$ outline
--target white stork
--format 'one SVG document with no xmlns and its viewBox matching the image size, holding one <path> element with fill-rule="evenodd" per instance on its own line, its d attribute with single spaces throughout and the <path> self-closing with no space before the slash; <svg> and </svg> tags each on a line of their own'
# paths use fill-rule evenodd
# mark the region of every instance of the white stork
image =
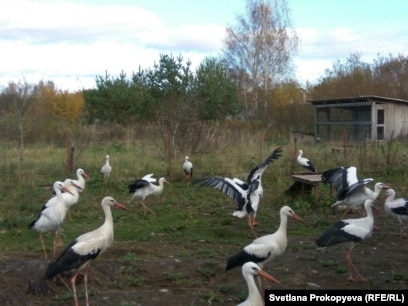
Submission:
<svg viewBox="0 0 408 306">
<path fill-rule="evenodd" d="M 283 206 L 280 210 L 280 224 L 278 230 L 272 234 L 265 235 L 255 239 L 238 253 L 227 260 L 226 271 L 238 266 L 241 266 L 250 261 L 257 263 L 262 269 L 266 263 L 281 255 L 285 252 L 287 245 L 287 228 L 288 218 L 291 217 L 299 221 L 303 221 L 289 206 Z"/>
<path fill-rule="evenodd" d="M 395 199 L 396 195 L 395 190 L 390 188 L 384 194 L 382 198 L 383 200 L 385 197 L 384 205 L 384 209 L 386 212 L 397 220 L 398 220 L 400 228 L 400 237 L 402 236 L 404 229 L 404 222 L 408 220 L 408 198 L 401 197 Z"/>
<path fill-rule="evenodd" d="M 374 191 L 367 187 L 366 185 L 374 180 L 373 178 L 366 178 L 360 181 L 357 177 L 357 168 L 352 166 L 353 167 L 343 167 L 327 170 L 322 173 L 322 182 L 326 184 L 329 183 L 334 185 L 336 192 L 337 201 L 331 207 L 335 207 L 342 204 L 348 206 L 342 217 L 343 219 L 350 209 L 360 208 L 366 199 L 376 200 L 380 194 L 382 190 L 388 188 L 389 186 L 381 182 L 375 183 Z"/>
<path fill-rule="evenodd" d="M 79 192 L 82 188 L 74 182 L 76 181 L 71 179 L 67 178 L 69 179 L 65 179 L 63 183 L 65 188 L 66 187 L 69 191 L 70 192 L 62 192 L 62 195 L 64 199 L 65 203 L 68 207 L 69 220 L 73 220 L 72 219 L 70 211 L 70 208 L 79 201 Z M 55 196 L 49 200 L 46 205 L 48 206 L 53 205 L 58 201 L 57 197 Z"/>
<path fill-rule="evenodd" d="M 240 218 L 241 218 L 252 213 L 252 206 L 248 204 L 250 198 L 248 194 L 248 183 L 244 182 L 237 178 L 232 179 L 225 177 L 213 176 L 215 177 L 210 177 L 197 179 L 193 181 L 193 184 L 200 184 L 200 187 L 207 186 L 214 187 L 230 197 L 237 205 L 237 210 L 232 214 Z M 251 229 L 255 229 L 254 228 L 249 217 L 248 219 L 248 223 Z M 253 195 L 258 197 L 259 202 L 259 195 Z"/>
<path fill-rule="evenodd" d="M 282 149 L 279 147 L 272 152 L 263 162 L 254 167 L 249 174 L 246 182 L 236 178 L 231 179 L 229 178 L 217 176 L 213 177 L 201 178 L 194 181 L 193 184 L 200 184 L 200 187 L 204 186 L 213 187 L 228 195 L 237 205 L 237 209 L 233 212 L 233 216 L 242 218 L 248 215 L 248 223 L 252 231 L 256 225 L 256 221 L 255 220 L 261 198 L 263 197 L 262 176 L 268 165 L 281 156 Z"/>
<path fill-rule="evenodd" d="M 55 181 L 53 185 L 54 192 L 56 193 L 56 196 L 52 198 L 44 204 L 40 212 L 35 220 L 30 223 L 28 227 L 39 232 L 40 236 L 39 237 L 42 245 L 45 259 L 49 257 L 48 256 L 43 239 L 42 234 L 48 232 L 53 232 L 54 236 L 53 245 L 54 257 L 56 253 L 56 246 L 58 239 L 59 231 L 65 218 L 68 209 L 68 205 L 66 203 L 62 194 L 62 190 L 68 193 L 72 193 L 69 189 L 64 186 L 63 182 L 59 181 Z M 48 203 L 52 200 L 53 204 Z"/>
<path fill-rule="evenodd" d="M 85 188 L 85 184 L 86 184 L 85 178 L 90 178 L 88 175 L 82 168 L 78 168 L 76 171 L 77 179 L 73 182 L 81 188 L 77 190 L 82 193 Z"/>
<path fill-rule="evenodd" d="M 146 215 L 146 209 L 150 211 L 153 214 L 155 214 L 150 208 L 145 205 L 145 199 L 149 196 L 156 196 L 160 195 L 163 191 L 164 187 L 164 183 L 170 185 L 172 185 L 165 179 L 167 178 L 161 177 L 159 180 L 159 185 L 152 184 L 158 180 L 153 177 L 152 178 L 153 174 L 147 174 L 142 178 L 137 180 L 133 183 L 128 186 L 129 193 L 133 193 L 130 202 L 135 198 L 142 198 L 141 204 L 144 208 L 144 212 Z"/>
<path fill-rule="evenodd" d="M 79 190 L 82 188 L 74 182 L 76 181 L 68 178 L 64 180 L 63 184 L 65 188 L 67 188 L 62 192 L 62 196 L 64 199 L 66 204 L 70 207 L 77 203 L 79 200 Z M 54 196 L 45 204 L 47 207 L 57 202 L 57 196 Z M 66 192 L 66 189 L 69 191 L 70 192 Z M 54 189 L 54 194 L 56 194 L 55 190 Z"/>
<path fill-rule="evenodd" d="M 183 170 L 186 176 L 187 182 L 189 183 L 191 178 L 193 174 L 193 165 L 189 158 L 189 156 L 185 156 L 185 160 L 183 164 Z"/>
<path fill-rule="evenodd" d="M 315 168 L 311 161 L 308 158 L 304 157 L 303 156 L 303 150 L 298 150 L 297 155 L 297 159 L 296 157 L 297 163 L 297 164 L 313 172 L 316 172 Z"/>
<path fill-rule="evenodd" d="M 374 208 L 372 199 L 365 199 L 364 206 L 366 212 L 366 216 L 362 218 L 352 219 L 345 219 L 337 222 L 324 233 L 316 240 L 317 247 L 325 247 L 335 245 L 340 243 L 349 242 L 349 245 L 346 252 L 346 257 L 349 273 L 349 281 L 357 281 L 353 276 L 353 270 L 362 281 L 368 281 L 360 273 L 352 261 L 351 256 L 352 251 L 356 243 L 363 241 L 368 238 L 371 237 L 374 225 L 374 218 L 372 208 Z"/>
<path fill-rule="evenodd" d="M 248 290 L 248 298 L 243 302 L 237 305 L 240 306 L 260 306 L 264 305 L 264 301 L 258 288 L 255 282 L 255 276 L 259 276 L 267 280 L 280 284 L 281 282 L 272 276 L 261 269 L 256 263 L 252 262 L 246 262 L 242 267 L 242 274 L 247 284 Z"/>
<path fill-rule="evenodd" d="M 106 182 L 110 177 L 112 170 L 112 168 L 109 161 L 110 161 L 110 159 L 109 155 L 106 155 L 105 159 L 105 163 L 102 167 L 101 169 L 101 173 L 103 177 L 103 178 Z"/>
<path fill-rule="evenodd" d="M 72 293 L 73 291 L 75 305 L 78 306 L 78 300 L 76 290 L 76 279 L 80 272 L 84 269 L 84 281 L 86 305 L 89 305 L 88 291 L 87 288 L 89 264 L 94 259 L 107 250 L 113 242 L 114 238 L 113 220 L 111 211 L 111 207 L 128 210 L 124 205 L 118 202 L 113 197 L 107 196 L 100 202 L 105 215 L 105 220 L 102 226 L 97 229 L 79 236 L 67 246 L 58 257 L 54 258 L 45 271 L 43 278 L 45 280 L 51 279 L 59 273 L 72 270 L 76 270 L 71 279 Z"/>
</svg>

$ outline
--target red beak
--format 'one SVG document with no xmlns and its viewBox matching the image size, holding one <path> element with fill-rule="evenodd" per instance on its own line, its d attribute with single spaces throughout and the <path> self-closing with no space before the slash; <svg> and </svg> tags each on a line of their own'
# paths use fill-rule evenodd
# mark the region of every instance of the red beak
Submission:
<svg viewBox="0 0 408 306">
<path fill-rule="evenodd" d="M 281 284 L 281 282 L 266 272 L 262 270 L 259 270 L 258 273 L 258 275 L 266 279 L 276 283 L 279 284 Z"/>
<path fill-rule="evenodd" d="M 130 211 L 127 207 L 122 204 L 123 203 L 116 202 L 114 205 L 114 207 L 120 209 Z"/>
</svg>

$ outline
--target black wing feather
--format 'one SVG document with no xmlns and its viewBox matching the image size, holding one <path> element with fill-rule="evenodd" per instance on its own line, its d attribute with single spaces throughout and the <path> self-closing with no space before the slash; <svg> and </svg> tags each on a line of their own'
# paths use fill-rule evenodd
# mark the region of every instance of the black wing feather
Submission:
<svg viewBox="0 0 408 306">
<path fill-rule="evenodd" d="M 314 167 L 314 166 L 310 160 L 306 163 L 309 165 L 305 168 L 307 169 L 313 171 L 311 172 L 316 172 L 315 168 Z"/>
<path fill-rule="evenodd" d="M 213 187 L 221 191 L 225 194 L 229 196 L 234 202 L 238 204 L 238 207 L 243 207 L 247 200 L 241 192 L 237 191 L 237 188 L 240 188 L 240 186 L 231 180 L 216 176 L 217 177 L 210 177 L 197 179 L 193 181 L 193 185 L 198 183 L 201 187 L 205 186 L 209 187 Z M 244 194 L 246 194 L 246 191 L 242 190 Z"/>
<path fill-rule="evenodd" d="M 336 168 L 324 171 L 321 176 L 322 182 L 326 184 L 330 183 L 331 185 L 332 183 L 336 191 L 337 199 L 340 200 L 344 200 L 344 197 L 345 199 L 347 193 L 349 193 L 349 189 L 347 181 L 347 167 L 339 167 L 341 168 Z"/>
<path fill-rule="evenodd" d="M 134 182 L 134 183 L 128 185 L 128 187 L 129 193 L 133 193 L 137 190 L 144 187 L 145 186 L 149 184 L 149 182 L 145 180 L 141 179 L 139 179 Z"/>
<path fill-rule="evenodd" d="M 399 215 L 408 215 L 408 199 L 404 199 L 405 201 L 405 205 L 403 206 L 392 208 L 391 209 L 392 212 Z"/>
<path fill-rule="evenodd" d="M 227 264 L 225 270 L 227 271 L 235 267 L 241 266 L 250 261 L 257 263 L 265 261 L 268 258 L 270 254 L 269 253 L 267 257 L 260 257 L 253 254 L 248 253 L 243 250 L 241 250 L 241 251 L 227 260 Z"/>
<path fill-rule="evenodd" d="M 282 151 L 281 147 L 279 147 L 273 151 L 265 160 L 265 161 L 259 164 L 252 169 L 247 178 L 247 182 L 250 184 L 253 178 L 253 177 L 257 171 L 261 170 L 262 173 L 271 162 L 274 162 L 272 161 L 278 159 L 281 155 Z"/>
<path fill-rule="evenodd" d="M 96 251 L 86 255 L 80 255 L 74 251 L 71 247 L 77 243 L 77 240 L 74 240 L 63 250 L 59 256 L 53 259 L 47 268 L 44 274 L 44 279 L 51 279 L 56 275 L 62 272 L 67 271 L 78 268 L 88 261 L 96 258 L 99 254 L 101 250 L 97 249 Z"/>
<path fill-rule="evenodd" d="M 361 239 L 360 237 L 350 234 L 344 231 L 343 228 L 347 223 L 343 221 L 339 221 L 336 223 L 324 233 L 316 240 L 316 244 L 320 247 L 330 246 L 333 245 L 349 241 L 359 242 Z"/>
</svg>

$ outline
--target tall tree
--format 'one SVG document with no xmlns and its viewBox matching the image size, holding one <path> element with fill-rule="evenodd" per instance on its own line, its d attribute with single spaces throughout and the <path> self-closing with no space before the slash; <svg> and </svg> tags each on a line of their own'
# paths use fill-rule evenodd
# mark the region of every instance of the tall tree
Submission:
<svg viewBox="0 0 408 306">
<path fill-rule="evenodd" d="M 227 74 L 226 70 L 217 58 L 206 58 L 198 67 L 196 71 L 196 79 L 194 88 L 196 97 L 198 101 L 198 107 L 201 119 L 210 120 L 222 120 L 229 116 L 235 116 L 239 114 L 241 110 L 241 106 L 238 95 L 237 86 Z"/>
<path fill-rule="evenodd" d="M 232 75 L 236 77 L 244 96 L 248 98 L 251 103 L 246 103 L 249 111 L 265 114 L 268 106 L 267 93 L 274 85 L 292 76 L 293 71 L 292 60 L 292 55 L 296 54 L 298 43 L 298 38 L 296 33 L 291 27 L 290 11 L 286 0 L 274 0 L 273 2 L 265 0 L 247 0 L 247 15 L 239 15 L 237 18 L 237 25 L 228 27 L 226 31 L 225 46 L 222 52 L 223 61 L 228 68 Z M 262 99 L 262 108 L 259 107 L 260 96 Z M 248 108 L 251 106 L 252 110 Z"/>
<path fill-rule="evenodd" d="M 385 57 L 378 55 L 377 59 L 374 62 L 373 74 L 374 74 L 375 83 L 374 88 L 383 88 L 383 95 L 385 96 L 408 100 L 408 56 L 404 56 L 401 54 L 395 57 L 391 55 Z"/>
<path fill-rule="evenodd" d="M 99 121 L 102 122 L 114 123 L 114 122 L 122 124 L 126 126 L 133 122 L 138 116 L 138 112 L 140 105 L 140 99 L 137 94 L 137 90 L 133 88 L 131 80 L 127 78 L 126 74 L 122 72 L 117 78 L 113 78 L 106 73 L 105 76 L 98 76 L 96 80 L 96 89 L 84 91 L 85 106 L 86 116 L 89 122 Z"/>
<path fill-rule="evenodd" d="M 190 68 L 191 61 L 184 63 L 181 54 L 176 58 L 171 55 L 161 54 L 159 62 L 154 64 L 153 69 L 147 72 L 146 79 L 147 84 L 156 109 L 155 123 L 158 128 L 159 133 L 169 156 L 178 148 L 184 146 L 183 139 L 183 133 L 187 133 L 191 123 L 196 117 L 196 108 L 193 96 L 193 85 L 194 77 Z M 171 147 L 169 147 L 169 136 L 171 139 L 170 143 Z"/>
<path fill-rule="evenodd" d="M 36 100 L 36 86 L 25 82 L 10 82 L 7 88 L 3 90 L 0 101 L 6 105 L 8 105 L 11 111 L 6 118 L 8 118 L 7 125 L 9 134 L 7 135 L 16 143 L 20 164 L 24 161 L 25 139 L 27 132 L 30 128 L 30 125 L 33 121 L 30 115 L 34 107 Z"/>
</svg>

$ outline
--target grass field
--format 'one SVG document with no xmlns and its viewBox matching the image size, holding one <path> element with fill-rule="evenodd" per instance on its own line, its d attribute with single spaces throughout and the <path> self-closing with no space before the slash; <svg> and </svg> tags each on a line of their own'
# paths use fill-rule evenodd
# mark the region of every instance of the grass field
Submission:
<svg viewBox="0 0 408 306">
<path fill-rule="evenodd" d="M 196 155 L 186 152 L 171 161 L 171 165 L 163 154 L 147 142 L 128 145 L 118 143 L 89 145 L 74 162 L 74 170 L 81 167 L 90 176 L 77 204 L 71 210 L 72 220 L 67 219 L 63 226 L 62 239 L 66 243 L 83 233 L 99 226 L 104 219 L 99 201 L 108 194 L 128 207 L 130 212 L 114 211 L 115 235 L 115 245 L 151 246 L 155 244 L 169 246 L 154 256 L 161 258 L 169 255 L 187 258 L 191 255 L 193 246 L 196 259 L 208 260 L 197 272 L 209 280 L 217 268 L 214 261 L 223 261 L 254 238 L 245 221 L 230 216 L 236 206 L 226 195 L 212 188 L 188 185 L 181 170 L 185 155 L 189 155 L 194 165 L 194 178 L 218 175 L 244 179 L 253 166 L 262 161 L 275 147 L 282 146 L 283 153 L 281 158 L 269 165 L 263 176 L 264 196 L 261 202 L 257 218 L 259 235 L 269 234 L 276 229 L 279 223 L 279 209 L 287 204 L 306 220 L 304 224 L 291 221 L 288 236 L 313 241 L 326 228 L 333 224 L 333 218 L 326 217 L 333 212 L 330 206 L 334 201 L 334 196 L 330 196 L 329 186 L 319 185 L 317 202 L 310 193 L 304 199 L 299 196 L 292 198 L 284 193 L 293 184 L 291 173 L 302 171 L 294 163 L 295 146 L 291 144 L 265 144 L 261 153 L 258 146 L 247 147 L 243 150 L 241 146 L 227 145 L 214 154 Z M 37 232 L 27 228 L 28 224 L 35 219 L 41 207 L 52 194 L 50 187 L 55 180 L 63 180 L 66 176 L 66 149 L 62 147 L 36 145 L 27 147 L 24 162 L 20 165 L 13 146 L 5 143 L 0 149 L 3 158 L 0 165 L 0 255 L 27 253 L 33 258 L 43 259 Z M 402 195 L 407 194 L 408 179 L 405 175 L 407 149 L 402 143 L 394 143 L 392 147 L 384 148 L 368 145 L 353 148 L 347 156 L 347 164 L 344 164 L 344 155 L 340 154 L 330 145 L 303 146 L 304 155 L 313 161 L 319 172 L 342 165 L 356 165 L 361 178 L 369 177 L 389 183 Z M 164 176 L 171 181 L 171 186 L 166 185 L 162 195 L 155 198 L 147 198 L 146 203 L 157 215 L 144 214 L 139 199 L 129 203 L 131 196 L 127 189 L 127 184 L 148 173 L 154 173 L 156 178 Z M 241 300 L 246 294 L 240 295 L 227 286 L 223 288 L 218 286 L 214 298 L 218 296 L 220 304 L 229 304 L 223 293 L 234 296 L 232 303 Z M 164 273 L 164 279 L 171 283 L 181 282 L 184 287 L 195 287 L 193 283 L 185 284 L 185 275 L 173 271 Z M 99 172 L 104 163 L 106 154 L 110 154 L 110 162 L 113 168 L 110 180 L 105 184 Z M 125 252 L 120 255 L 121 261 L 138 262 L 138 257 L 132 252 Z M 50 252 L 52 248 L 52 235 L 44 235 Z M 146 279 L 128 280 L 142 286 L 147 283 Z M 205 300 L 211 299 L 208 291 L 204 290 L 201 297 Z M 315 246 L 311 243 L 303 246 L 308 250 L 314 250 Z M 288 246 L 288 251 L 297 251 L 299 247 Z M 338 273 L 346 272 L 337 267 Z M 402 280 L 407 279 L 403 271 Z M 387 158 L 393 157 L 387 164 Z M 389 226 L 394 226 L 390 219 Z M 328 261 L 321 265 L 329 265 Z"/>
</svg>

